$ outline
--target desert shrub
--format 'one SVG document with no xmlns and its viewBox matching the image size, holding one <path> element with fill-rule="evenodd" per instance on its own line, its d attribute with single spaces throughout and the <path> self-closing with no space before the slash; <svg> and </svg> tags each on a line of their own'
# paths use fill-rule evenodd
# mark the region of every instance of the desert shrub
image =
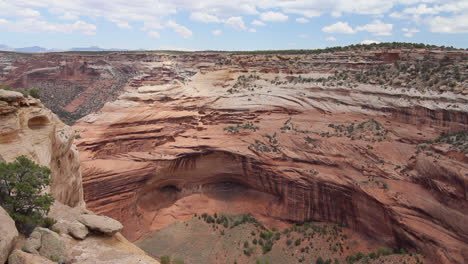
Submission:
<svg viewBox="0 0 468 264">
<path fill-rule="evenodd" d="M 163 264 L 170 264 L 171 260 L 170 262 L 170 257 L 168 256 L 162 256 L 160 260 L 160 263 Z"/>
<path fill-rule="evenodd" d="M 244 249 L 243 253 L 248 256 L 249 256 L 253 253 L 254 249 L 252 248 L 246 248 L 248 249 Z"/>
<path fill-rule="evenodd" d="M 10 215 L 15 221 L 17 228 L 21 233 L 28 234 L 38 225 L 48 227 L 52 226 L 55 223 L 53 219 L 45 218 L 54 200 L 50 194 L 44 194 L 43 191 L 50 183 L 50 169 L 44 166 L 38 165 L 24 156 L 18 156 L 15 161 L 8 163 L 4 162 L 0 162 L 0 204 Z"/>
<path fill-rule="evenodd" d="M 263 246 L 262 248 L 263 254 L 265 254 L 269 252 L 269 250 L 270 252 L 273 246 L 273 242 L 270 240 L 268 241 L 266 241 Z"/>
<path fill-rule="evenodd" d="M 295 246 L 299 246 L 301 243 L 301 239 L 297 239 L 295 242 Z"/>
<path fill-rule="evenodd" d="M 29 88 L 29 95 L 37 99 L 41 98 L 40 97 L 40 94 L 39 89 L 35 88 L 31 88 L 30 90 Z"/>
<path fill-rule="evenodd" d="M 7 85 L 0 85 L 0 89 L 8 90 L 12 90 L 11 86 Z"/>
</svg>

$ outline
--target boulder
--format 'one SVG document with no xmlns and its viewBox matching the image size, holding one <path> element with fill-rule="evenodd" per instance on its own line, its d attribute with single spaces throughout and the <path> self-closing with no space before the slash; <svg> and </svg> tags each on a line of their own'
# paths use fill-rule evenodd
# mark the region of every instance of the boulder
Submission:
<svg viewBox="0 0 468 264">
<path fill-rule="evenodd" d="M 42 257 L 38 255 L 31 254 L 20 250 L 14 250 L 13 252 L 8 259 L 8 263 L 11 264 L 54 264 L 56 263 L 46 258 Z"/>
<path fill-rule="evenodd" d="M 66 262 L 68 259 L 68 254 L 67 249 L 65 245 L 65 241 L 55 232 L 51 230 L 44 228 L 36 228 L 26 242 L 23 249 L 27 252 L 35 254 L 39 254 L 44 257 L 56 262 Z"/>
<path fill-rule="evenodd" d="M 85 239 L 89 232 L 87 227 L 83 224 L 77 221 L 71 222 L 68 228 L 68 233 L 73 237 L 76 239 L 80 239 L 81 240 Z"/>
<path fill-rule="evenodd" d="M 69 233 L 69 228 L 71 223 L 70 221 L 62 220 L 58 220 L 50 229 L 54 231 L 59 233 L 60 234 L 65 234 Z"/>
<path fill-rule="evenodd" d="M 65 244 L 65 243 L 57 233 L 48 229 L 41 228 L 42 235 L 41 238 L 41 246 L 39 250 L 40 255 L 46 257 L 52 261 L 61 262 L 66 262 L 68 258 L 67 250 Z"/>
<path fill-rule="evenodd" d="M 38 251 L 41 246 L 41 239 L 42 233 L 37 230 L 39 229 L 35 229 L 31 234 L 29 238 L 26 241 L 23 247 L 23 250 L 29 253 L 38 254 L 40 253 Z"/>
<path fill-rule="evenodd" d="M 16 101 L 19 99 L 25 97 L 20 92 L 12 91 L 11 91 L 0 89 L 0 101 Z"/>
<path fill-rule="evenodd" d="M 9 255 L 15 244 L 18 237 L 18 232 L 16 228 L 15 223 L 4 209 L 0 206 L 0 262 L 1 264 L 5 263 Z"/>
<path fill-rule="evenodd" d="M 83 239 L 88 235 L 89 231 L 87 227 L 77 220 L 71 221 L 60 219 L 57 223 L 53 225 L 51 229 L 55 231 L 57 231 L 61 234 L 68 234 L 72 236 L 73 238 L 82 240 Z"/>
<path fill-rule="evenodd" d="M 118 232 L 122 230 L 123 226 L 120 222 L 109 217 L 105 216 L 101 216 L 89 214 L 84 214 L 80 216 L 79 221 L 91 230 L 106 234 L 107 235 L 111 236 Z"/>
</svg>

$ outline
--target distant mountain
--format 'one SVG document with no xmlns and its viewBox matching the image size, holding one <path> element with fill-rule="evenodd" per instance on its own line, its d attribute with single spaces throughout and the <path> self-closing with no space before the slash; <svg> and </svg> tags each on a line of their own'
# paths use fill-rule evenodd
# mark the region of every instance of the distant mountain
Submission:
<svg viewBox="0 0 468 264">
<path fill-rule="evenodd" d="M 4 45 L 0 44 L 0 51 L 13 51 L 14 49 L 6 45 Z"/>
<path fill-rule="evenodd" d="M 78 47 L 72 48 L 68 51 L 128 51 L 128 49 L 118 49 L 114 48 L 108 49 L 101 48 L 97 46 L 92 46 L 90 47 Z"/>
<path fill-rule="evenodd" d="M 49 52 L 49 50 L 43 47 L 37 46 L 33 46 L 31 47 L 17 48 L 13 50 L 20 52 Z"/>
<path fill-rule="evenodd" d="M 43 47 L 37 46 L 18 48 L 14 48 L 6 45 L 0 44 L 0 51 L 7 51 L 28 52 L 35 53 L 48 52 L 52 52 L 73 51 L 130 51 L 127 49 L 119 49 L 115 48 L 107 49 L 101 48 L 97 46 L 83 47 L 75 47 L 67 50 L 59 49 L 48 49 Z"/>
</svg>

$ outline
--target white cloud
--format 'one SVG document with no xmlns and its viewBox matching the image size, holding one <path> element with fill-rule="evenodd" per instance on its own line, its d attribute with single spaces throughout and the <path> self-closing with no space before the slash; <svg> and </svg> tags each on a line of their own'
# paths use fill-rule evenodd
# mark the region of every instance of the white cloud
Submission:
<svg viewBox="0 0 468 264">
<path fill-rule="evenodd" d="M 403 28 L 402 30 L 404 33 L 405 31 L 404 36 L 409 37 L 413 37 L 414 33 L 416 33 L 421 32 L 418 29 L 414 28 Z"/>
<path fill-rule="evenodd" d="M 296 22 L 301 23 L 307 23 L 310 21 L 308 19 L 301 17 L 300 18 L 296 18 Z"/>
<path fill-rule="evenodd" d="M 322 31 L 328 33 L 351 34 L 354 34 L 355 32 L 351 26 L 346 22 L 341 22 L 341 21 L 329 26 L 327 26 L 322 28 Z"/>
<path fill-rule="evenodd" d="M 374 44 L 378 44 L 381 42 L 374 40 L 364 40 L 359 43 L 365 45 Z"/>
<path fill-rule="evenodd" d="M 191 13 L 190 19 L 194 21 L 205 23 L 220 23 L 221 21 L 219 18 L 213 15 L 202 12 L 193 12 L 195 13 Z"/>
<path fill-rule="evenodd" d="M 126 22 L 116 22 L 116 24 L 119 28 L 126 29 L 132 29 L 133 27 Z"/>
<path fill-rule="evenodd" d="M 220 30 L 214 30 L 213 29 L 212 34 L 216 36 L 222 35 L 223 32 Z"/>
<path fill-rule="evenodd" d="M 342 12 L 336 11 L 332 11 L 331 13 L 332 17 L 336 17 L 334 18 L 341 17 L 342 16 Z"/>
<path fill-rule="evenodd" d="M 455 33 L 466 32 L 465 22 L 468 12 L 468 0 L 316 0 L 262 0 L 258 1 L 240 0 L 221 1 L 217 0 L 137 0 L 129 1 L 115 0 L 75 0 L 71 1 L 49 0 L 0 0 L 0 17 L 16 24 L 23 23 L 28 23 L 25 19 L 35 18 L 39 23 L 38 27 L 60 28 L 61 32 L 77 26 L 72 26 L 76 20 L 87 24 L 100 19 L 109 21 L 122 28 L 128 28 L 132 25 L 145 24 L 141 29 L 147 32 L 152 31 L 158 31 L 168 26 L 166 21 L 170 21 L 176 13 L 190 14 L 190 18 L 194 21 L 206 23 L 224 23 L 228 26 L 244 31 L 250 30 L 243 22 L 246 15 L 254 15 L 259 16 L 261 20 L 270 22 L 287 21 L 291 15 L 300 15 L 296 20 L 299 24 L 311 18 L 326 14 L 335 17 L 350 14 L 369 15 L 373 17 L 387 17 L 409 19 L 422 25 L 427 25 L 431 31 L 443 33 Z M 372 24 L 353 28 L 343 22 L 338 22 L 344 24 L 333 25 L 323 28 L 324 32 L 352 34 L 356 32 L 358 28 L 371 33 L 384 36 L 391 34 L 390 24 L 376 25 Z M 178 34 L 186 37 L 192 35 L 191 31 L 184 26 L 172 27 Z M 451 22 L 462 22 L 465 24 L 451 24 Z M 57 18 L 68 21 L 56 22 Z M 90 33 L 97 31 L 93 29 L 85 32 Z M 241 18 L 236 21 L 230 18 Z M 18 26 L 14 30 L 21 30 Z M 257 23 L 252 25 L 261 26 Z M 73 30 L 77 32 L 84 30 Z"/>
<path fill-rule="evenodd" d="M 432 32 L 441 33 L 468 33 L 468 16 L 464 15 L 458 15 L 460 16 L 452 17 L 444 17 L 438 16 L 432 19 L 428 22 L 430 31 Z"/>
<path fill-rule="evenodd" d="M 229 17 L 225 22 L 226 25 L 237 30 L 242 31 L 248 30 L 248 28 L 246 27 L 242 17 Z"/>
<path fill-rule="evenodd" d="M 323 11 L 319 10 L 321 9 L 316 9 L 298 8 L 285 8 L 282 10 L 286 13 L 297 14 L 310 18 L 312 18 L 317 17 L 321 15 Z"/>
<path fill-rule="evenodd" d="M 35 33 L 37 32 L 60 33 L 68 33 L 79 32 L 83 34 L 90 35 L 94 35 L 96 30 L 96 26 L 82 21 L 75 21 L 77 22 L 67 24 L 53 23 L 46 21 L 33 18 L 28 18 L 21 20 L 13 21 L 4 19 L 0 20 L 0 28 L 7 31 L 18 32 L 31 32 Z"/>
<path fill-rule="evenodd" d="M 71 12 L 66 12 L 64 13 L 58 17 L 59 19 L 66 20 L 78 20 L 79 18 L 80 17 L 76 14 Z"/>
<path fill-rule="evenodd" d="M 257 31 L 257 30 L 253 28 L 249 28 L 249 30 L 248 31 L 252 33 L 256 33 Z"/>
<path fill-rule="evenodd" d="M 156 30 L 160 30 L 164 28 L 159 22 L 145 22 L 142 28 L 141 29 L 141 30 L 146 31 Z"/>
<path fill-rule="evenodd" d="M 375 34 L 373 35 L 384 36 L 388 36 L 392 34 L 393 25 L 391 24 L 386 24 L 379 20 L 374 20 L 369 24 L 363 25 L 365 26 L 360 26 L 356 28 L 356 31 L 365 31 Z"/>
<path fill-rule="evenodd" d="M 284 22 L 288 20 L 288 16 L 280 12 L 267 11 L 269 12 L 260 13 L 260 19 L 264 21 L 271 22 Z"/>
<path fill-rule="evenodd" d="M 328 41 L 336 41 L 336 38 L 332 36 L 328 37 L 325 39 Z"/>
<path fill-rule="evenodd" d="M 253 20 L 251 24 L 255 26 L 265 26 L 267 25 L 263 22 L 258 20 Z"/>
<path fill-rule="evenodd" d="M 307 34 L 301 34 L 297 36 L 300 38 L 309 38 L 309 35 Z"/>
<path fill-rule="evenodd" d="M 190 38 L 192 35 L 192 31 L 191 31 L 187 28 L 179 24 L 178 24 L 172 20 L 170 20 L 165 24 L 169 27 L 172 28 L 175 32 L 175 33 L 184 38 Z"/>
<path fill-rule="evenodd" d="M 160 38 L 160 34 L 158 32 L 154 31 L 149 31 L 148 33 L 148 37 L 149 35 L 150 37 L 159 39 Z"/>
</svg>

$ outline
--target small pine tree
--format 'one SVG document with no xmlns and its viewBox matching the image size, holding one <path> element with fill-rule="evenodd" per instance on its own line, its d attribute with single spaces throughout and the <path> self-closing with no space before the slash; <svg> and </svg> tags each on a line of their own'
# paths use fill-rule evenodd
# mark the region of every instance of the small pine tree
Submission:
<svg viewBox="0 0 468 264">
<path fill-rule="evenodd" d="M 24 156 L 18 156 L 15 161 L 8 163 L 4 162 L 0 162 L 0 204 L 10 215 L 14 219 L 19 231 L 25 234 L 29 234 L 33 230 L 35 226 L 39 225 L 43 226 L 50 225 L 51 220 L 45 217 L 49 211 L 50 207 L 54 200 L 50 194 L 44 194 L 43 191 L 50 183 L 50 169 L 44 166 L 38 165 Z"/>
</svg>

